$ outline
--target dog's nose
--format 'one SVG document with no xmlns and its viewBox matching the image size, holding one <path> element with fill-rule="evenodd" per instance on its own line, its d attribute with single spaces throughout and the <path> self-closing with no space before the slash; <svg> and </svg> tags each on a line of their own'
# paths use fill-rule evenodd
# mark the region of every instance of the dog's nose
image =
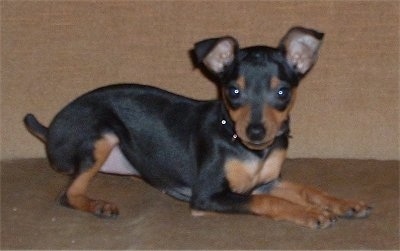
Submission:
<svg viewBox="0 0 400 251">
<path fill-rule="evenodd" d="M 266 131 L 263 125 L 261 124 L 250 124 L 247 128 L 246 132 L 248 137 L 251 141 L 259 141 L 265 138 Z"/>
</svg>

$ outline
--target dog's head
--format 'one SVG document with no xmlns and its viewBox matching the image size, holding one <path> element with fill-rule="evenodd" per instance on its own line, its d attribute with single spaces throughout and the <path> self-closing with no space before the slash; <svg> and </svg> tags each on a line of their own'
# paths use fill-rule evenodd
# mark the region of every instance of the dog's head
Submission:
<svg viewBox="0 0 400 251">
<path fill-rule="evenodd" d="M 232 37 L 213 38 L 201 41 L 195 44 L 194 53 L 199 63 L 203 64 L 207 70 L 214 75 L 221 89 L 222 96 L 236 133 L 244 145 L 253 150 L 261 150 L 267 148 L 287 125 L 289 114 L 294 102 L 299 81 L 305 76 L 316 62 L 320 45 L 324 34 L 313 30 L 300 27 L 294 27 L 282 38 L 277 49 L 265 46 L 256 46 L 244 48 L 239 48 L 238 42 Z"/>
</svg>

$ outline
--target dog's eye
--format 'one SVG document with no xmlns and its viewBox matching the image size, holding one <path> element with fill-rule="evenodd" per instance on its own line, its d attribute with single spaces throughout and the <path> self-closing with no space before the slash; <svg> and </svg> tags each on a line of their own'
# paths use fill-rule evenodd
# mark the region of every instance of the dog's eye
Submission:
<svg viewBox="0 0 400 251">
<path fill-rule="evenodd" d="M 235 87 L 229 87 L 228 92 L 230 98 L 233 99 L 238 99 L 241 95 L 241 93 L 239 89 Z"/>
<path fill-rule="evenodd" d="M 278 89 L 277 94 L 279 98 L 283 100 L 288 98 L 288 97 L 290 93 L 290 89 L 286 87 L 280 87 L 282 88 Z"/>
</svg>

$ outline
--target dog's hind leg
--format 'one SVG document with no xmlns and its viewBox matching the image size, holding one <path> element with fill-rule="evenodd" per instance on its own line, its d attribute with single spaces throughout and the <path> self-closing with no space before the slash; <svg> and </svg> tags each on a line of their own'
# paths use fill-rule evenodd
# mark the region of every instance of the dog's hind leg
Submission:
<svg viewBox="0 0 400 251">
<path fill-rule="evenodd" d="M 116 217 L 119 213 L 118 208 L 114 204 L 101 200 L 95 200 L 90 198 L 86 195 L 89 183 L 96 174 L 107 159 L 112 150 L 119 142 L 118 138 L 112 134 L 105 134 L 103 137 L 94 142 L 93 153 L 94 162 L 91 167 L 77 175 L 61 199 L 62 204 L 76 209 L 92 213 L 100 217 Z"/>
</svg>

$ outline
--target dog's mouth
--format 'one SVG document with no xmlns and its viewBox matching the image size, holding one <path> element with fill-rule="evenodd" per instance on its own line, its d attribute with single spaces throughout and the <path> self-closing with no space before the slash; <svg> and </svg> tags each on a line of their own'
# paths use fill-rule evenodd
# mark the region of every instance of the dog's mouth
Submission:
<svg viewBox="0 0 400 251">
<path fill-rule="evenodd" d="M 260 140 L 252 140 L 247 137 L 247 135 L 246 135 L 243 137 L 238 133 L 234 135 L 236 135 L 239 140 L 240 138 L 241 143 L 249 149 L 252 150 L 264 150 L 271 146 L 274 142 L 276 137 L 270 135 Z"/>
<path fill-rule="evenodd" d="M 245 141 L 242 140 L 242 143 L 247 147 L 252 150 L 264 150 L 273 144 L 274 140 L 275 139 L 271 139 L 266 141 L 261 142 L 257 142 Z"/>
</svg>

